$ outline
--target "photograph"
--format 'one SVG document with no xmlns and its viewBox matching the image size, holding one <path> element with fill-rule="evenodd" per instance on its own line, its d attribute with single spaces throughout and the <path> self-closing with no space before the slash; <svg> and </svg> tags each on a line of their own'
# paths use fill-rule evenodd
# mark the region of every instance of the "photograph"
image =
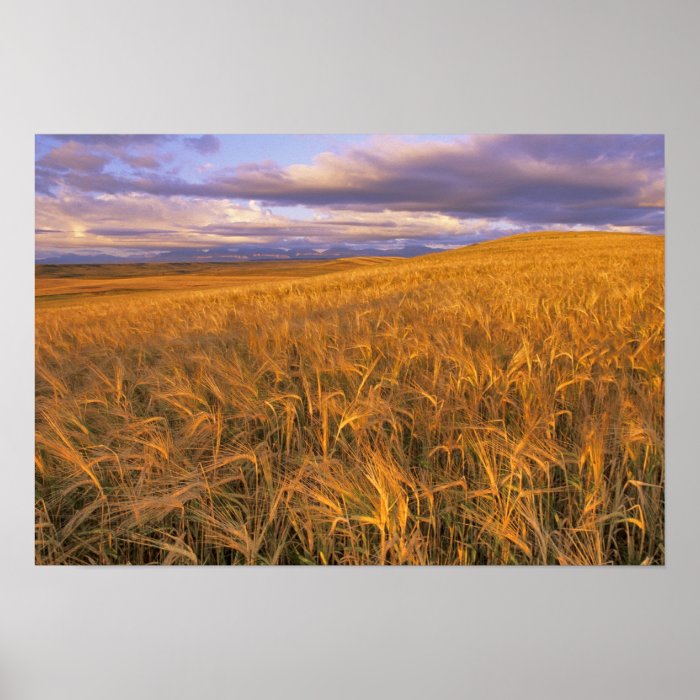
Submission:
<svg viewBox="0 0 700 700">
<path fill-rule="evenodd" d="M 95 3 L 6 0 L 0 12 L 3 272 L 0 506 L 0 700 L 375 700 L 689 700 L 700 697 L 698 398 L 700 394 L 698 179 L 700 128 L 699 2 L 510 0 L 202 1 Z"/>
<path fill-rule="evenodd" d="M 633 566 L 665 564 L 665 235 L 665 164 L 663 134 L 361 134 L 70 134 L 35 135 L 35 564 L 40 565 L 208 565 Z"/>
</svg>

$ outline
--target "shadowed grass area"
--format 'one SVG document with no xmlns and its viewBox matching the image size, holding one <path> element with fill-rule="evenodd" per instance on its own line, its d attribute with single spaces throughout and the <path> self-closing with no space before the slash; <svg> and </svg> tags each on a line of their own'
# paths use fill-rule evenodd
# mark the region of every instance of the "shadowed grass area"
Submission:
<svg viewBox="0 0 700 700">
<path fill-rule="evenodd" d="M 119 296 L 36 309 L 36 559 L 38 563 L 303 564 L 658 564 L 664 562 L 664 312 L 663 239 L 658 236 L 548 233 L 523 235 L 417 259 L 357 267 L 304 279 L 274 279 L 237 288 Z"/>
</svg>

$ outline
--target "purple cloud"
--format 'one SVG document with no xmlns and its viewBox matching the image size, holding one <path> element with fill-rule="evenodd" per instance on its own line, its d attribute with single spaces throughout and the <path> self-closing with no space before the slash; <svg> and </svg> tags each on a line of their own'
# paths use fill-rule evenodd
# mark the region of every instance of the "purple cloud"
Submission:
<svg viewBox="0 0 700 700">
<path fill-rule="evenodd" d="M 508 218 L 527 224 L 550 222 L 596 226 L 614 224 L 649 226 L 657 230 L 663 227 L 664 190 L 663 169 L 663 137 L 657 136 L 480 136 L 453 141 L 412 143 L 398 140 L 381 140 L 337 154 L 325 153 L 318 155 L 313 165 L 294 165 L 283 168 L 270 161 L 217 170 L 200 183 L 165 176 L 129 177 L 75 169 L 60 178 L 71 187 L 84 192 L 143 193 L 166 197 L 174 196 L 258 200 L 265 206 L 294 205 L 368 211 L 429 211 L 464 217 Z M 205 136 L 186 140 L 199 150 L 212 148 Z"/>
<path fill-rule="evenodd" d="M 402 137 L 375 137 L 338 151 L 310 154 L 305 163 L 283 166 L 268 158 L 231 166 L 226 160 L 231 149 L 214 136 L 102 135 L 67 135 L 38 138 L 36 170 L 37 247 L 45 250 L 132 249 L 146 252 L 239 246 L 283 246 L 290 250 L 341 245 L 395 247 L 402 241 L 442 248 L 517 231 L 562 228 L 589 228 L 659 232 L 664 231 L 664 139 L 657 135 L 481 135 L 427 140 Z"/>
<path fill-rule="evenodd" d="M 184 139 L 185 144 L 189 147 L 195 150 L 201 154 L 212 154 L 218 152 L 220 148 L 220 143 L 219 139 L 211 135 L 203 135 L 199 137 L 188 137 Z"/>
<path fill-rule="evenodd" d="M 48 193 L 57 185 L 65 184 L 64 178 L 79 174 L 94 176 L 102 173 L 108 165 L 124 164 L 135 170 L 157 170 L 171 157 L 159 150 L 162 146 L 172 141 L 175 137 L 160 135 L 53 135 L 40 138 L 56 145 L 37 160 L 36 169 L 37 191 Z"/>
<path fill-rule="evenodd" d="M 39 137 L 43 139 L 48 139 L 60 142 L 74 142 L 92 146 L 115 148 L 123 148 L 161 145 L 174 141 L 177 137 L 173 135 L 155 134 L 46 134 Z"/>
<path fill-rule="evenodd" d="M 62 172 L 97 173 L 101 172 L 109 161 L 109 157 L 91 151 L 75 141 L 66 141 L 37 161 L 37 167 Z"/>
</svg>

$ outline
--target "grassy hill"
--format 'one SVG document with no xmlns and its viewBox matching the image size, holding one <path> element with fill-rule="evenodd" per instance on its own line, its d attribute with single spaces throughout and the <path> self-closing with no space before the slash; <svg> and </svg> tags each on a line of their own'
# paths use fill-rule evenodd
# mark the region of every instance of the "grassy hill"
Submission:
<svg viewBox="0 0 700 700">
<path fill-rule="evenodd" d="M 663 238 L 643 235 L 542 233 L 524 235 L 414 259 L 326 269 L 316 276 L 279 279 L 274 263 L 264 270 L 253 263 L 247 284 L 234 288 L 74 298 L 71 303 L 36 308 L 36 558 L 38 563 L 463 564 L 654 564 L 664 561 L 664 309 Z"/>
</svg>

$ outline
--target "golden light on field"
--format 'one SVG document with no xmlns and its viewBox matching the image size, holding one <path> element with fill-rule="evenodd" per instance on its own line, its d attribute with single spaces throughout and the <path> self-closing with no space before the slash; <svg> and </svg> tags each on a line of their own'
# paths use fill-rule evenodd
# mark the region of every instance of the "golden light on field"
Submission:
<svg viewBox="0 0 700 700">
<path fill-rule="evenodd" d="M 361 564 L 656 564 L 664 562 L 664 292 L 662 236 L 601 233 L 526 234 L 436 255 L 327 269 L 306 278 L 303 267 L 281 278 L 240 280 L 233 287 L 113 294 L 114 283 L 55 280 L 54 303 L 38 304 L 36 320 L 36 559 L 38 563 Z M 52 280 L 39 278 L 39 293 L 52 295 Z"/>
</svg>

